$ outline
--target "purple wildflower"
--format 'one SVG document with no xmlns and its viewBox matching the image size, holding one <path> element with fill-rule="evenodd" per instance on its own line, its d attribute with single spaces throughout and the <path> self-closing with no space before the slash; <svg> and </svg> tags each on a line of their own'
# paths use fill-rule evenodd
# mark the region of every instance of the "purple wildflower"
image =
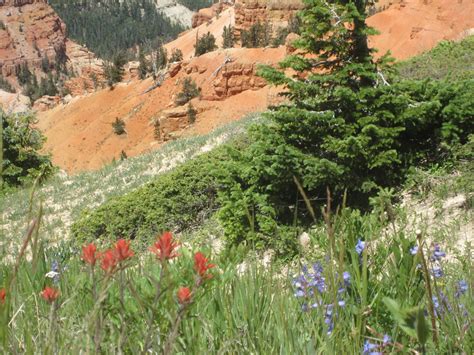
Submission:
<svg viewBox="0 0 474 355">
<path fill-rule="evenodd" d="M 365 242 L 360 239 L 359 239 L 355 247 L 356 253 L 359 255 L 363 254 L 362 253 L 365 248 Z"/>
<path fill-rule="evenodd" d="M 455 295 L 456 298 L 458 298 L 460 297 L 468 291 L 468 285 L 466 281 L 464 280 L 460 280 L 457 285 Z"/>
<path fill-rule="evenodd" d="M 410 254 L 412 255 L 416 255 L 418 252 L 418 245 L 416 245 L 411 248 L 410 249 Z"/>
<path fill-rule="evenodd" d="M 383 346 L 384 346 L 388 345 L 391 341 L 391 337 L 389 335 L 385 334 L 383 338 Z"/>
<path fill-rule="evenodd" d="M 362 354 L 366 355 L 372 355 L 381 354 L 381 353 L 376 351 L 378 347 L 378 345 L 370 342 L 367 339 L 364 343 L 363 350 Z"/>
<path fill-rule="evenodd" d="M 432 269 L 432 273 L 435 278 L 440 278 L 444 276 L 444 274 L 441 268 L 442 267 L 436 266 L 435 265 Z"/>
<path fill-rule="evenodd" d="M 439 243 L 434 245 L 434 250 L 431 259 L 433 261 L 439 261 L 446 256 L 446 253 L 440 249 Z"/>
</svg>

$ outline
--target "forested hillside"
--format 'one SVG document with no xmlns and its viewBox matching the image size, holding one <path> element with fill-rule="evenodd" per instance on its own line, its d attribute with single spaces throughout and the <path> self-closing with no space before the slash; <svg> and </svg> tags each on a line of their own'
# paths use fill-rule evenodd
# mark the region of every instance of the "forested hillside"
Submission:
<svg viewBox="0 0 474 355">
<path fill-rule="evenodd" d="M 178 4 L 179 3 L 194 11 L 196 11 L 202 8 L 210 7 L 213 3 L 215 1 L 211 0 L 178 0 Z"/>
<path fill-rule="evenodd" d="M 60 0 L 51 0 L 50 4 L 67 25 L 69 36 L 80 43 L 85 45 L 100 57 L 105 58 L 110 58 L 118 51 L 126 50 L 136 45 L 151 41 L 161 40 L 166 41 L 173 39 L 183 30 L 181 26 L 174 24 L 165 16 L 158 11 L 153 0 Z"/>
</svg>

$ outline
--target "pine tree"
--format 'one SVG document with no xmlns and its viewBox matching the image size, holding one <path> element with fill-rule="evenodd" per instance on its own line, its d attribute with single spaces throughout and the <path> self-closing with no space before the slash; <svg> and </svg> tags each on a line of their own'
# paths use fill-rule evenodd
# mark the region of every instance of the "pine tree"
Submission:
<svg viewBox="0 0 474 355">
<path fill-rule="evenodd" d="M 222 38 L 223 36 L 223 47 L 224 49 L 229 48 L 233 48 L 234 46 L 234 27 L 229 25 L 230 26 L 224 26 L 223 33 Z"/>
<path fill-rule="evenodd" d="M 148 60 L 146 59 L 144 51 L 142 47 L 140 47 L 139 50 L 139 68 L 138 66 L 139 77 L 141 80 L 145 79 L 150 69 L 150 66 Z"/>
<path fill-rule="evenodd" d="M 215 37 L 209 32 L 208 33 L 199 38 L 196 39 L 195 50 L 195 56 L 199 56 L 217 49 L 217 47 L 215 43 L 216 41 Z"/>
<path fill-rule="evenodd" d="M 167 63 L 167 52 L 166 47 L 165 49 L 161 43 L 157 51 L 156 56 L 156 66 L 158 70 L 163 69 L 166 67 Z"/>
<path fill-rule="evenodd" d="M 178 62 L 183 60 L 183 55 L 182 51 L 178 48 L 174 48 L 176 49 L 173 49 L 170 57 L 169 62 L 172 63 Z"/>
</svg>

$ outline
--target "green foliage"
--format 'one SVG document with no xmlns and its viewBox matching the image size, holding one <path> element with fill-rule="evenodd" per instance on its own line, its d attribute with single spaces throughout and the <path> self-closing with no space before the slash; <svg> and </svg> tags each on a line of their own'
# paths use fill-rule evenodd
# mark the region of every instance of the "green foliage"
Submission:
<svg viewBox="0 0 474 355">
<path fill-rule="evenodd" d="M 181 231 L 197 226 L 213 212 L 217 205 L 216 198 L 218 186 L 217 173 L 214 173 L 214 166 L 227 157 L 222 148 L 209 154 L 202 155 L 177 167 L 172 171 L 161 175 L 152 182 L 125 195 L 111 199 L 94 211 L 86 210 L 78 220 L 72 225 L 72 232 L 74 239 L 84 241 L 99 238 L 109 238 L 120 236 L 150 242 L 155 235 L 166 230 Z"/>
<path fill-rule="evenodd" d="M 151 0 L 107 0 L 99 2 L 95 0 L 51 0 L 50 4 L 65 22 L 71 37 L 80 43 L 85 45 L 101 58 L 111 60 L 117 51 L 123 51 L 131 48 L 138 44 L 142 44 L 149 40 L 160 39 L 165 42 L 174 38 L 184 30 L 181 26 L 171 23 L 169 19 L 157 10 L 155 2 Z"/>
<path fill-rule="evenodd" d="M 166 47 L 165 49 L 161 43 L 157 51 L 156 52 L 156 66 L 158 70 L 164 69 L 166 66 L 168 61 L 167 58 L 167 52 Z"/>
<path fill-rule="evenodd" d="M 192 124 L 196 121 L 197 113 L 197 111 L 192 104 L 193 103 L 189 103 L 188 106 L 187 110 L 188 120 L 189 123 Z"/>
<path fill-rule="evenodd" d="M 49 156 L 43 155 L 38 152 L 42 147 L 45 140 L 44 136 L 36 129 L 32 127 L 36 121 L 33 115 L 13 115 L 7 116 L 1 111 L 0 113 L 2 145 L 1 144 L 2 155 L 0 155 L 1 169 L 1 183 L 0 190 L 12 186 L 17 186 L 34 180 L 41 175 L 43 179 L 54 171 Z"/>
<path fill-rule="evenodd" d="M 223 47 L 224 49 L 229 48 L 233 48 L 235 43 L 234 32 L 234 27 L 230 25 L 228 26 L 224 26 L 222 37 L 223 37 Z"/>
<path fill-rule="evenodd" d="M 191 78 L 187 77 L 186 77 L 182 83 L 182 91 L 178 93 L 175 100 L 175 104 L 181 106 L 187 103 L 192 99 L 200 95 L 200 90 L 195 82 Z"/>
<path fill-rule="evenodd" d="M 470 79 L 474 78 L 474 36 L 470 36 L 459 42 L 449 41 L 442 41 L 433 49 L 420 55 L 405 61 L 398 63 L 396 66 L 401 77 L 405 79 L 410 79 L 423 80 L 427 78 L 438 80 L 449 79 L 453 80 L 460 79 Z"/>
<path fill-rule="evenodd" d="M 126 133 L 125 127 L 125 123 L 123 119 L 117 117 L 115 121 L 112 123 L 112 127 L 115 134 L 120 135 Z"/>
<path fill-rule="evenodd" d="M 216 40 L 214 36 L 209 32 L 208 33 L 196 39 L 195 50 L 195 56 L 199 56 L 209 52 L 213 51 L 218 48 L 217 47 L 215 43 Z"/>
<path fill-rule="evenodd" d="M 182 51 L 178 48 L 175 48 L 174 50 L 173 48 L 169 61 L 171 63 L 179 62 L 183 60 L 183 55 Z"/>
<path fill-rule="evenodd" d="M 139 50 L 139 54 L 138 58 L 139 62 L 138 73 L 139 71 L 139 77 L 141 80 L 145 79 L 147 75 L 151 70 L 150 64 L 146 58 L 145 55 L 143 48 L 140 48 Z"/>
<path fill-rule="evenodd" d="M 104 61 L 104 74 L 108 84 L 110 88 L 113 88 L 114 84 L 118 83 L 122 80 L 124 73 L 124 66 L 127 61 L 124 52 L 119 52 L 113 56 L 112 62 L 108 61 Z"/>
<path fill-rule="evenodd" d="M 248 31 L 245 30 L 241 31 L 241 39 L 242 47 L 252 48 L 265 47 L 270 45 L 272 40 L 272 30 L 271 26 L 268 22 L 262 23 L 259 21 L 252 25 Z"/>
<path fill-rule="evenodd" d="M 379 72 L 386 69 L 384 56 L 379 62 L 373 61 L 366 37 L 374 31 L 365 24 L 365 2 L 336 1 L 330 5 L 320 0 L 310 1 L 300 17 L 303 24 L 301 37 L 293 45 L 312 56 L 291 55 L 280 64 L 281 69 L 262 67 L 259 73 L 273 85 L 286 85 L 289 102 L 267 113 L 270 123 L 254 127 L 251 131 L 252 143 L 249 148 L 232 154 L 233 161 L 226 163 L 227 181 L 220 195 L 222 206 L 219 215 L 229 241 L 236 243 L 248 240 L 261 246 L 276 248 L 280 243 L 279 229 L 315 222 L 307 201 L 320 206 L 325 199 L 327 187 L 338 199 L 348 192 L 348 201 L 351 205 L 366 208 L 369 198 L 382 188 L 399 186 L 411 165 L 427 165 L 450 156 L 453 147 L 467 142 L 469 132 L 474 130 L 474 104 L 470 98 L 474 90 L 474 83 L 468 80 L 456 82 L 402 81 L 392 85 L 383 85 Z M 290 68 L 299 76 L 287 77 L 283 71 Z M 334 22 L 334 16 L 341 20 Z"/>
<path fill-rule="evenodd" d="M 200 9 L 209 7 L 215 2 L 212 0 L 178 0 L 177 2 L 183 5 L 191 10 L 196 11 L 200 10 Z"/>
</svg>

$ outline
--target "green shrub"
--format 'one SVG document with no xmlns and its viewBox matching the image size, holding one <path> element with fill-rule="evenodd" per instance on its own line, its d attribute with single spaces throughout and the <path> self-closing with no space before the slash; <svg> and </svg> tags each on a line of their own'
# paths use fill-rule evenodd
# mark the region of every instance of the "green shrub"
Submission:
<svg viewBox="0 0 474 355">
<path fill-rule="evenodd" d="M 200 90 L 197 85 L 191 78 L 187 77 L 183 80 L 182 87 L 182 91 L 178 93 L 175 100 L 175 104 L 179 106 L 181 106 L 187 103 L 192 99 L 200 95 Z"/>
<path fill-rule="evenodd" d="M 252 48 L 265 47 L 270 45 L 272 41 L 272 30 L 271 25 L 267 22 L 264 23 L 258 22 L 251 26 L 249 30 L 245 30 L 241 31 L 241 39 L 242 47 Z"/>
<path fill-rule="evenodd" d="M 115 121 L 112 123 L 112 127 L 115 134 L 120 135 L 126 133 L 125 127 L 125 123 L 123 119 L 117 117 Z"/>
<path fill-rule="evenodd" d="M 204 220 L 213 213 L 217 206 L 216 196 L 219 185 L 219 177 L 215 166 L 219 165 L 222 160 L 226 159 L 226 151 L 221 148 L 208 154 L 202 155 L 189 161 L 169 172 L 161 175 L 152 182 L 125 195 L 111 199 L 94 211 L 84 211 L 81 216 L 72 226 L 72 234 L 75 239 L 82 240 L 92 240 L 98 238 L 115 238 L 119 235 L 128 238 L 151 241 L 157 233 L 167 230 L 180 231 L 198 226 Z"/>
<path fill-rule="evenodd" d="M 181 50 L 176 48 L 172 50 L 171 55 L 169 61 L 171 63 L 179 62 L 183 60 L 183 54 Z"/>
<path fill-rule="evenodd" d="M 223 37 L 223 47 L 224 49 L 229 48 L 233 48 L 234 46 L 235 39 L 234 38 L 234 27 L 230 25 L 228 26 L 224 26 L 222 37 Z"/>
<path fill-rule="evenodd" d="M 192 124 L 196 121 L 197 114 L 197 111 L 191 103 L 189 103 L 188 106 L 187 113 L 188 117 L 188 121 L 191 125 Z"/>
<path fill-rule="evenodd" d="M 35 117 L 31 115 L 13 115 L 7 116 L 0 110 L 0 122 L 1 126 L 0 135 L 1 139 L 0 150 L 0 191 L 5 188 L 12 186 L 17 186 L 33 180 L 41 175 L 44 178 L 53 173 L 54 170 L 49 156 L 37 153 L 42 148 L 45 138 L 39 131 L 31 126 L 36 122 Z"/>
<path fill-rule="evenodd" d="M 447 79 L 461 79 L 474 78 L 474 36 L 470 36 L 459 42 L 449 41 L 442 41 L 436 47 L 429 51 L 410 59 L 397 64 L 397 68 L 402 78 L 407 79 L 414 79 L 423 80 L 427 78 L 438 80 Z"/>
<path fill-rule="evenodd" d="M 202 36 L 196 40 L 195 49 L 195 56 L 199 56 L 217 49 L 217 47 L 215 43 L 216 40 L 214 36 L 209 32 L 208 33 Z"/>
</svg>

